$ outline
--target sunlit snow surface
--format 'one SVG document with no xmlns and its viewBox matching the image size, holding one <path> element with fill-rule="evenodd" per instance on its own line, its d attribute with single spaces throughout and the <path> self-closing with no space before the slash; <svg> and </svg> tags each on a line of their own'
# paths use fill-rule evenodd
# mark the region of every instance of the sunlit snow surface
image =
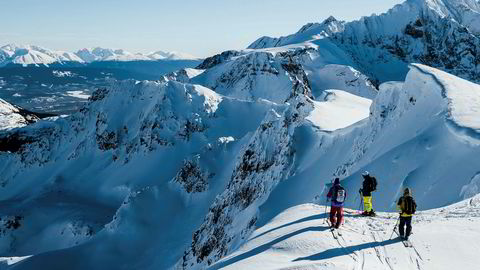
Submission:
<svg viewBox="0 0 480 270">
<path fill-rule="evenodd" d="M 359 97 L 340 90 L 327 90 L 321 98 L 324 101 L 314 101 L 314 109 L 306 119 L 310 121 L 322 130 L 331 131 L 347 127 L 355 123 L 368 117 L 370 110 L 371 100 Z"/>
<path fill-rule="evenodd" d="M 34 255 L 12 266 L 22 269 L 60 267 L 95 268 L 104 265 L 160 269 L 172 267 L 181 259 L 195 232 L 216 200 L 231 198 L 236 191 L 227 189 L 236 168 L 243 168 L 244 150 L 251 148 L 260 155 L 272 155 L 282 161 L 258 174 L 252 174 L 242 184 L 260 183 L 266 190 L 246 211 L 237 210 L 226 233 L 243 231 L 251 218 L 256 215 L 258 231 L 244 240 L 236 238 L 229 251 L 234 253 L 220 262 L 231 267 L 258 267 L 261 260 L 265 267 L 311 267 L 315 269 L 349 269 L 356 260 L 374 268 L 388 261 L 394 269 L 409 269 L 417 264 L 430 270 L 442 263 L 444 253 L 438 249 L 438 235 L 475 245 L 471 240 L 455 233 L 471 230 L 470 220 L 476 221 L 477 198 L 461 205 L 471 205 L 472 215 L 467 211 L 452 221 L 436 219 L 434 213 L 445 213 L 445 217 L 456 215 L 460 211 L 421 212 L 418 217 L 413 241 L 421 256 L 388 239 L 395 222 L 395 214 L 381 214 L 375 219 L 362 219 L 347 215 L 344 249 L 332 240 L 321 221 L 323 206 L 297 206 L 310 202 L 323 203 L 323 189 L 334 173 L 339 174 L 349 194 L 346 207 L 357 208 L 360 201 L 356 193 L 361 184 L 361 172 L 367 170 L 374 173 L 379 181 L 379 190 L 373 198 L 376 211 L 395 211 L 395 200 L 405 186 L 413 188 L 420 210 L 445 206 L 473 196 L 478 192 L 479 146 L 466 138 L 474 138 L 476 133 L 463 131 L 475 129 L 475 108 L 478 104 L 475 98 L 459 99 L 452 93 L 476 87 L 460 79 L 420 65 L 412 66 L 405 82 L 384 83 L 373 101 L 349 93 L 349 89 L 324 91 L 315 101 L 303 97 L 281 105 L 262 99 L 248 101 L 217 93 L 206 87 L 167 80 L 152 82 L 129 81 L 117 83 L 101 98 L 101 91 L 81 113 L 53 121 L 43 121 L 21 130 L 27 134 L 43 134 L 41 144 L 32 144 L 20 155 L 0 154 L 2 178 L 5 184 L 0 193 L 3 201 L 18 200 L 6 208 L 11 213 L 22 213 L 21 226 L 16 230 L 7 230 L 0 243 L 4 257 Z M 198 179 L 207 179 L 204 192 L 188 193 L 181 184 L 174 181 L 187 160 L 199 165 Z M 464 250 L 452 240 L 457 251 L 469 256 L 459 264 L 469 265 L 472 261 L 469 250 Z M 289 155 L 275 152 L 277 147 L 294 151 L 294 159 L 288 159 Z M 275 223 L 285 210 L 293 207 L 308 207 L 289 212 Z M 296 222 L 260 236 L 264 232 L 291 222 Z M 221 210 L 227 215 L 232 209 L 226 207 Z M 297 117 L 294 127 L 288 120 Z M 238 252 L 234 250 L 250 239 Z M 438 231 L 426 227 L 435 224 Z M 212 229 L 219 225 L 207 224 Z M 15 217 L 7 215 L 5 221 Z"/>
<path fill-rule="evenodd" d="M 415 22 L 420 11 L 438 15 L 428 24 L 438 31 L 445 24 L 467 44 L 475 38 L 458 23 L 462 20 L 473 32 L 479 5 L 472 0 L 430 1 L 410 0 L 386 13 L 345 24 L 330 18 L 322 24 L 308 24 L 296 35 L 281 39 L 264 38 L 255 43 L 263 49 L 226 52 L 195 68 L 184 66 L 164 77 L 155 69 L 154 82 L 134 81 L 104 83 L 105 77 L 126 78 L 129 74 L 116 74 L 112 69 L 93 72 L 62 68 L 35 70 L 48 73 L 55 80 L 80 80 L 85 76 L 99 90 L 93 94 L 75 82 L 61 91 L 51 90 L 52 82 L 38 81 L 43 94 L 31 98 L 23 91 L 25 78 L 15 74 L 0 78 L 3 93 L 19 94 L 22 98 L 57 104 L 55 98 L 70 91 L 74 96 L 92 94 L 82 110 L 67 117 L 52 118 L 11 132 L 20 148 L 0 153 L 0 176 L 1 222 L 0 253 L 6 269 L 168 269 L 174 268 L 198 269 L 227 267 L 233 269 L 476 269 L 480 262 L 478 257 L 479 193 L 480 189 L 479 96 L 478 86 L 441 71 L 421 65 L 412 65 L 381 48 L 369 48 L 355 44 L 347 51 L 340 42 L 327 38 L 345 30 L 345 40 L 361 40 L 367 36 L 376 40 L 404 33 L 406 23 Z M 333 239 L 324 222 L 325 191 L 334 176 L 339 176 L 348 194 L 346 218 L 344 236 L 338 242 Z M 405 187 L 412 188 L 419 210 L 414 219 L 413 249 L 407 249 L 396 240 L 389 240 L 396 220 L 395 203 Z M 376 218 L 359 218 L 356 212 L 361 202 L 358 192 L 366 169 L 378 179 L 378 191 L 374 193 L 373 205 L 378 214 Z M 126 52 L 97 49 L 84 51 L 94 57 L 128 59 L 135 56 Z M 465 75 L 476 62 L 467 49 L 455 71 Z M 421 39 L 406 37 L 414 54 L 423 51 Z M 10 266 L 16 256 L 31 256 Z M 277 42 L 280 47 L 264 48 L 270 42 Z M 152 66 L 142 66 L 139 71 L 153 71 Z M 125 61 L 115 61 L 114 65 L 126 65 Z M 157 51 L 154 57 L 166 57 Z"/>
<path fill-rule="evenodd" d="M 477 253 L 480 246 L 480 233 L 477 228 L 480 224 L 480 196 L 473 198 L 449 207 L 417 213 L 413 219 L 413 233 L 410 238 L 415 248 L 405 248 L 402 242 L 398 240 L 398 234 L 392 232 L 399 214 L 389 213 L 377 213 L 377 218 L 361 217 L 356 210 L 345 209 L 345 222 L 341 228 L 342 236 L 335 241 L 326 222 L 328 208 L 312 204 L 304 204 L 287 209 L 275 217 L 268 223 L 256 230 L 241 248 L 207 269 L 340 269 L 386 269 L 411 270 L 426 269 L 430 270 L 467 269 L 476 269 L 478 265 Z"/>
</svg>

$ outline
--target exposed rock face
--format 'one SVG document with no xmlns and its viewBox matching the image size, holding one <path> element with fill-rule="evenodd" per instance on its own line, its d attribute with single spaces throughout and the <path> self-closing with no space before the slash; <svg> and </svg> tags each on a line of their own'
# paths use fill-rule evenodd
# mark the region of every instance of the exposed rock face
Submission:
<svg viewBox="0 0 480 270">
<path fill-rule="evenodd" d="M 407 72 L 407 63 L 421 63 L 438 68 L 469 80 L 480 81 L 478 66 L 480 62 L 480 43 L 479 39 L 480 27 L 480 6 L 476 1 L 468 0 L 410 0 L 396 6 L 385 14 L 364 17 L 358 21 L 341 24 L 328 34 L 310 24 L 305 25 L 299 32 L 290 36 L 276 39 L 264 37 L 251 44 L 249 48 L 265 48 L 306 43 L 306 46 L 314 47 L 327 40 L 334 43 L 350 56 L 355 64 L 355 68 L 381 82 L 392 80 L 403 80 Z M 322 25 L 339 24 L 335 20 L 327 20 Z M 330 49 L 319 46 L 319 53 Z M 313 33 L 305 35 L 304 31 Z"/>
<path fill-rule="evenodd" d="M 208 179 L 212 177 L 207 171 L 202 170 L 199 163 L 198 157 L 191 160 L 185 160 L 183 166 L 172 181 L 173 183 L 177 183 L 182 186 L 183 189 L 188 193 L 198 193 L 206 191 L 208 188 Z"/>
<path fill-rule="evenodd" d="M 185 269 L 205 267 L 225 256 L 231 249 L 241 243 L 251 232 L 255 225 L 257 209 L 266 199 L 279 182 L 289 176 L 295 152 L 292 146 L 293 132 L 297 126 L 301 124 L 308 113 L 313 107 L 310 99 L 302 94 L 296 94 L 288 101 L 292 103 L 282 114 L 272 111 L 261 124 L 248 144 L 237 158 L 237 162 L 226 189 L 215 201 L 201 226 L 194 234 L 191 246 L 185 253 L 177 267 Z"/>
<path fill-rule="evenodd" d="M 294 92 L 301 92 L 311 96 L 311 92 L 306 74 L 299 60 L 300 56 L 305 54 L 307 50 L 300 50 L 275 54 L 267 52 L 249 52 L 244 54 L 231 59 L 231 53 L 227 53 L 226 56 L 215 62 L 212 68 L 208 69 L 201 74 L 190 80 L 191 83 L 200 84 L 214 90 L 220 94 L 230 97 L 245 100 L 249 100 L 266 99 L 274 102 L 281 103 L 285 102 Z"/>
<path fill-rule="evenodd" d="M 229 50 L 231 51 L 226 51 L 221 53 L 205 59 L 200 65 L 195 68 L 197 69 L 208 69 L 218 65 L 224 63 L 234 57 L 242 55 L 244 53 L 237 51 Z"/>
</svg>

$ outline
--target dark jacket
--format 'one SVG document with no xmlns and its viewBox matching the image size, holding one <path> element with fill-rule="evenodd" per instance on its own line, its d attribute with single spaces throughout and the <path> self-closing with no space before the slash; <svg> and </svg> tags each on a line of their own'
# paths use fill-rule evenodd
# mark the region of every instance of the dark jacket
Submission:
<svg viewBox="0 0 480 270">
<path fill-rule="evenodd" d="M 363 177 L 364 178 L 362 190 L 362 195 L 365 196 L 372 196 L 372 192 L 376 190 L 376 180 L 374 177 L 367 175 Z"/>
</svg>

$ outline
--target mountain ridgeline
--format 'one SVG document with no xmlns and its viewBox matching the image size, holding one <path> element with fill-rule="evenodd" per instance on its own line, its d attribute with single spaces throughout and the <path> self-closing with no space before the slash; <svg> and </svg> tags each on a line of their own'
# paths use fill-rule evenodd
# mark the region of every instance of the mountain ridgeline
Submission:
<svg viewBox="0 0 480 270">
<path fill-rule="evenodd" d="M 380 82 L 391 80 L 404 80 L 407 70 L 407 64 L 413 62 L 420 63 L 441 69 L 466 79 L 478 82 L 480 78 L 478 67 L 480 60 L 479 36 L 480 32 L 480 6 L 476 0 L 409 0 L 396 6 L 384 14 L 365 17 L 357 21 L 349 22 L 338 21 L 332 17 L 321 23 L 305 25 L 298 33 L 289 36 L 278 38 L 263 37 L 251 44 L 249 49 L 256 49 L 282 46 L 301 43 L 306 47 L 316 48 L 320 52 L 334 50 L 323 45 L 328 42 L 332 46 L 346 53 L 356 68 Z"/>
</svg>

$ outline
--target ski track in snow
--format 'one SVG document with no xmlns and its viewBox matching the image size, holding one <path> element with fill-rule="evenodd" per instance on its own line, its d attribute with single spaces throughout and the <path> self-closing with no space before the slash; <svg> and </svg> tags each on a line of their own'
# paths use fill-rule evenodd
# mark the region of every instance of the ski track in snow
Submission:
<svg viewBox="0 0 480 270">
<path fill-rule="evenodd" d="M 478 263 L 478 259 L 470 257 L 474 251 L 464 252 L 466 250 L 476 248 L 471 246 L 464 247 L 456 245 L 450 238 L 470 232 L 470 242 L 474 244 L 480 235 L 476 230 L 480 224 L 479 208 L 476 203 L 480 196 L 446 208 L 431 210 L 417 213 L 413 220 L 413 232 L 410 238 L 413 247 L 405 247 L 396 232 L 390 240 L 398 214 L 394 213 L 377 213 L 377 217 L 363 217 L 351 210 L 345 209 L 345 224 L 340 228 L 343 235 L 334 240 L 325 220 L 324 206 L 309 204 L 293 207 L 280 214 L 269 223 L 255 231 L 250 238 L 241 248 L 210 267 L 209 269 L 351 269 L 355 270 L 368 269 L 403 270 L 454 269 L 472 269 L 472 260 Z M 441 242 L 450 244 L 450 248 L 445 250 L 441 245 L 432 244 L 431 240 L 438 240 L 437 230 L 446 230 L 451 231 L 453 235 L 447 235 Z M 439 257 L 446 258 L 450 263 L 438 262 Z M 458 230 L 451 228 L 459 223 L 463 230 Z M 469 210 L 470 214 L 464 211 Z"/>
</svg>

